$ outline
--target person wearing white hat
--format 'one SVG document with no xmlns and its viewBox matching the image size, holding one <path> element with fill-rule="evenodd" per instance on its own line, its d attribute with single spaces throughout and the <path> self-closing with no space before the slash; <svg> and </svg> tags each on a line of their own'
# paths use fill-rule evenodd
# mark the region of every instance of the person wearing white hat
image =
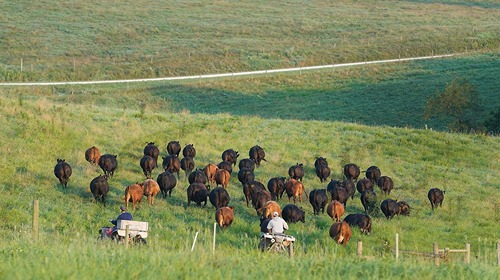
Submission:
<svg viewBox="0 0 500 280">
<path fill-rule="evenodd" d="M 288 230 L 288 225 L 285 220 L 280 217 L 278 212 L 274 212 L 273 215 L 273 217 L 269 222 L 267 226 L 268 233 L 277 234 L 284 234 L 284 230 Z"/>
</svg>

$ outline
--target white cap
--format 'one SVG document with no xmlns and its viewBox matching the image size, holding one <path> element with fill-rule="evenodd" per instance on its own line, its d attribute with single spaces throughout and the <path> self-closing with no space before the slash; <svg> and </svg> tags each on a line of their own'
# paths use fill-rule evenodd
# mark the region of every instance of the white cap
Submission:
<svg viewBox="0 0 500 280">
<path fill-rule="evenodd" d="M 278 212 L 275 212 L 273 213 L 274 217 L 278 217 L 279 216 Z"/>
</svg>

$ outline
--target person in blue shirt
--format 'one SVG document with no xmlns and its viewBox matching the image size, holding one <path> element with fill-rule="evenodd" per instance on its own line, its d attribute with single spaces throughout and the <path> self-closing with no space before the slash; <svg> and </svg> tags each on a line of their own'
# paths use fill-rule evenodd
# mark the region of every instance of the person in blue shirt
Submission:
<svg viewBox="0 0 500 280">
<path fill-rule="evenodd" d="M 120 214 L 115 220 L 111 220 L 111 223 L 114 225 L 113 230 L 114 231 L 117 227 L 117 222 L 120 220 L 131 220 L 133 219 L 131 213 L 127 212 L 126 213 L 126 209 L 123 205 L 121 206 L 120 207 L 121 212 Z"/>
</svg>

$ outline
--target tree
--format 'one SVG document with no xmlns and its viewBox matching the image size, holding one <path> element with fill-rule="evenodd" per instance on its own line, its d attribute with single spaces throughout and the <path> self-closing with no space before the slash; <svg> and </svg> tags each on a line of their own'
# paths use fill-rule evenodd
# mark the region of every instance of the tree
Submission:
<svg viewBox="0 0 500 280">
<path fill-rule="evenodd" d="M 427 119 L 434 117 L 450 117 L 454 120 L 448 124 L 448 128 L 452 131 L 457 132 L 468 132 L 468 131 L 480 129 L 479 120 L 482 113 L 482 108 L 476 87 L 467 80 L 462 78 L 457 78 L 448 83 L 443 92 L 438 92 L 427 100 L 425 107 L 424 118 Z"/>
<path fill-rule="evenodd" d="M 490 116 L 484 123 L 485 128 L 488 133 L 491 133 L 496 135 L 500 134 L 500 107 L 499 107 L 495 110 L 497 111 L 491 111 Z"/>
</svg>

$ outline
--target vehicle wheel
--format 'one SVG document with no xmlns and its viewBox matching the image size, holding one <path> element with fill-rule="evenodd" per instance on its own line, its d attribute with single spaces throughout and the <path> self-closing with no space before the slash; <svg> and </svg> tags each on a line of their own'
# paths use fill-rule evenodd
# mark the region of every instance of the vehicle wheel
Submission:
<svg viewBox="0 0 500 280">
<path fill-rule="evenodd" d="M 283 244 L 278 242 L 274 242 L 276 243 L 273 243 L 269 249 L 269 251 L 279 253 L 283 253 L 285 252 L 285 248 Z"/>
<path fill-rule="evenodd" d="M 118 243 L 121 242 L 122 242 L 123 238 L 124 237 L 119 236 L 118 233 L 119 232 L 114 232 L 111 237 L 112 239 L 113 240 Z"/>
<path fill-rule="evenodd" d="M 264 252 L 268 246 L 269 246 L 268 241 L 266 238 L 262 238 L 259 243 L 258 247 L 262 253 L 263 252 Z"/>
</svg>

